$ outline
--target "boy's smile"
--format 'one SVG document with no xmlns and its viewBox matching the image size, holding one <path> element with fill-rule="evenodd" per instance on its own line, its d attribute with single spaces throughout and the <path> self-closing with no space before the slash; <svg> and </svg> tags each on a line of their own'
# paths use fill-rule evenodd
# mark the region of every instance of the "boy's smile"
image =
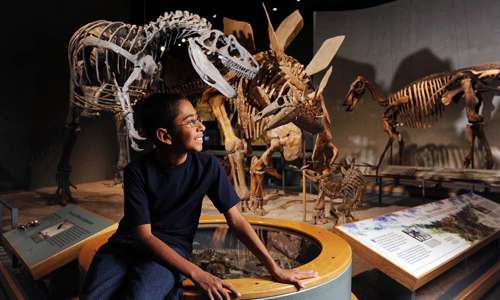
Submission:
<svg viewBox="0 0 500 300">
<path fill-rule="evenodd" d="M 203 134 L 205 130 L 205 127 L 202 123 L 193 105 L 187 100 L 180 100 L 177 107 L 178 113 L 174 121 L 177 129 L 175 134 L 174 143 L 172 144 L 179 146 L 179 150 L 190 151 L 201 151 L 203 147 Z"/>
</svg>

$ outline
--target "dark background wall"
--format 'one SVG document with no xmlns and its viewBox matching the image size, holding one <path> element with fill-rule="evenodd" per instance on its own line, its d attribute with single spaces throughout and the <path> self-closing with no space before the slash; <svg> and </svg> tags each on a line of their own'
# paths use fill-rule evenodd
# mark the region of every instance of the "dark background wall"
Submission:
<svg viewBox="0 0 500 300">
<path fill-rule="evenodd" d="M 245 21 L 253 26 L 258 51 L 268 49 L 267 24 L 260 1 L 238 1 L 229 3 L 224 1 L 191 1 L 149 0 L 101 1 L 91 0 L 87 1 L 53 2 L 11 2 L 12 8 L 4 12 L 5 18 L 3 47 L 6 69 L 3 95 L 1 99 L 0 120 L 0 192 L 54 185 L 56 167 L 62 147 L 63 128 L 68 108 L 68 81 L 67 44 L 73 32 L 86 23 L 100 19 L 114 20 L 140 24 L 154 20 L 165 11 L 186 9 L 208 18 L 215 28 L 222 29 L 222 16 Z M 112 178 L 117 154 L 116 137 L 112 115 L 105 115 L 94 119 L 82 119 L 81 132 L 74 149 L 71 162 L 73 169 L 71 179 L 74 184 Z M 294 56 L 306 65 L 313 56 L 313 10 L 346 10 L 372 6 L 388 0 L 374 1 L 316 0 L 265 1 L 275 27 L 287 16 L 296 9 L 300 9 L 305 21 L 304 28 L 287 50 L 287 54 Z"/>
<path fill-rule="evenodd" d="M 318 48 L 323 40 L 331 36 L 343 34 L 347 37 L 333 61 L 333 74 L 326 91 L 329 111 L 334 122 L 335 143 L 340 149 L 342 155 L 354 154 L 359 157 L 359 161 L 374 163 L 383 149 L 387 140 L 382 125 L 383 108 L 375 104 L 367 92 L 354 112 L 347 113 L 341 105 L 351 82 L 360 74 L 376 84 L 382 95 L 386 95 L 421 77 L 432 73 L 448 71 L 468 66 L 489 63 L 500 63 L 500 2 L 495 0 L 480 0 L 476 1 L 458 0 L 443 0 L 427 1 L 401 0 L 369 8 L 347 11 L 323 11 L 315 13 L 314 49 Z M 466 120 L 463 103 L 453 104 L 446 108 L 443 118 L 430 129 L 401 129 L 408 145 L 414 148 L 440 149 L 445 146 L 451 149 L 458 149 L 462 157 L 467 148 L 464 133 Z M 500 127 L 500 97 L 488 94 L 483 97 L 484 103 L 485 131 L 498 165 L 500 161 L 500 138 L 498 134 Z"/>
<path fill-rule="evenodd" d="M 62 133 L 68 105 L 68 81 L 67 44 L 72 33 L 83 24 L 98 19 L 111 19 L 131 21 L 132 1 L 116 1 L 26 2 L 12 2 L 13 6 L 7 13 L 8 26 L 3 26 L 4 36 L 3 48 L 6 53 L 5 62 L 8 70 L 4 75 L 7 81 L 4 87 L 0 117 L 0 191 L 54 185 L 56 166 L 61 149 Z M 112 176 L 112 168 L 116 150 L 113 123 L 109 115 L 95 120 L 84 120 L 82 124 L 82 133 L 77 143 L 73 157 L 74 181 L 81 182 Z"/>
</svg>

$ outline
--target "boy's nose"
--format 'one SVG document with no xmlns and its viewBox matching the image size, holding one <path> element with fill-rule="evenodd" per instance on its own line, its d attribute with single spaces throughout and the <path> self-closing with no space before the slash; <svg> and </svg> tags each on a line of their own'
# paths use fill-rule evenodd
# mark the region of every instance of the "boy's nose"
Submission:
<svg viewBox="0 0 500 300">
<path fill-rule="evenodd" d="M 200 121 L 198 128 L 200 131 L 204 132 L 206 128 L 204 124 L 201 122 Z"/>
</svg>

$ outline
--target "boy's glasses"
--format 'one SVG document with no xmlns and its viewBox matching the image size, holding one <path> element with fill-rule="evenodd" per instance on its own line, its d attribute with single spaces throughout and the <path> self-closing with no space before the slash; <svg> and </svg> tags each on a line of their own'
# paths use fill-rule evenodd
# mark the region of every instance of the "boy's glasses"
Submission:
<svg viewBox="0 0 500 300">
<path fill-rule="evenodd" d="M 182 126 L 187 126 L 191 128 L 196 128 L 198 126 L 202 126 L 203 124 L 201 119 L 200 116 L 196 116 L 196 118 L 192 118 L 183 123 L 177 125 Z"/>
</svg>

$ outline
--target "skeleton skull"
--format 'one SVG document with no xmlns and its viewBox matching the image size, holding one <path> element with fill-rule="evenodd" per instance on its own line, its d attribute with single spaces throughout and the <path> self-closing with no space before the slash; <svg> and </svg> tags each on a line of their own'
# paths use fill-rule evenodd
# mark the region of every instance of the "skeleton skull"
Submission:
<svg viewBox="0 0 500 300">
<path fill-rule="evenodd" d="M 346 95 L 345 100 L 342 106 L 346 106 L 346 111 L 353 111 L 360 99 L 364 93 L 366 88 L 366 80 L 361 76 L 357 76 L 356 78 L 350 86 L 350 87 Z"/>
<path fill-rule="evenodd" d="M 317 100 L 314 91 L 304 96 L 290 89 L 287 95 L 284 95 L 278 98 L 267 106 L 257 114 L 256 118 L 257 120 L 272 115 L 269 119 L 265 130 L 271 130 L 291 122 L 311 133 L 315 134 L 322 130 L 322 124 L 321 122 L 322 116 L 321 112 L 315 112 L 315 106 L 313 103 Z"/>
<path fill-rule="evenodd" d="M 231 98 L 237 95 L 235 91 L 222 75 L 221 71 L 225 73 L 230 70 L 234 71 L 236 75 L 252 79 L 257 73 L 259 69 L 257 62 L 249 52 L 238 43 L 233 35 L 225 36 L 221 31 L 215 30 L 210 30 L 200 36 L 188 39 L 189 45 L 189 55 L 194 68 L 204 82 L 218 90 L 227 97 Z"/>
</svg>

